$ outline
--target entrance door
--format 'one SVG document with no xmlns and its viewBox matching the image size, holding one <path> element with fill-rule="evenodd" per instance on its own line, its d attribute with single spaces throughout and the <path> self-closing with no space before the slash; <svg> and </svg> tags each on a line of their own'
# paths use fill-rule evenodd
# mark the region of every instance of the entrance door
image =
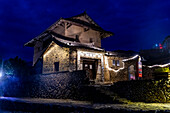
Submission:
<svg viewBox="0 0 170 113">
<path fill-rule="evenodd" d="M 136 79 L 135 76 L 135 72 L 134 65 L 132 65 L 128 67 L 129 79 L 130 80 L 135 80 Z"/>
<path fill-rule="evenodd" d="M 89 78 L 91 80 L 95 80 L 96 78 L 96 67 L 97 61 L 95 60 L 87 59 L 83 59 L 83 70 L 86 70 L 86 74 Z"/>
</svg>

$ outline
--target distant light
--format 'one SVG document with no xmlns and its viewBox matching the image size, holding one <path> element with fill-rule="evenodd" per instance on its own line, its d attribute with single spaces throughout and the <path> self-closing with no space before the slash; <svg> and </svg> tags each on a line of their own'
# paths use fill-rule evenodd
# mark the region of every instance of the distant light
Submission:
<svg viewBox="0 0 170 113">
<path fill-rule="evenodd" d="M 158 44 L 155 44 L 156 47 L 158 47 Z"/>
<path fill-rule="evenodd" d="M 0 72 L 0 77 L 2 77 L 2 72 Z"/>
<path fill-rule="evenodd" d="M 159 48 L 162 49 L 163 49 L 162 45 L 163 44 L 159 43 Z"/>
</svg>

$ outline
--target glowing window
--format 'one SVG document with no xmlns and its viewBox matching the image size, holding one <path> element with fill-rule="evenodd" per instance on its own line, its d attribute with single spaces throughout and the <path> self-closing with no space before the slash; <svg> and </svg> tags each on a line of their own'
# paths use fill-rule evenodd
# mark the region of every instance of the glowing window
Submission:
<svg viewBox="0 0 170 113">
<path fill-rule="evenodd" d="M 117 66 L 120 66 L 119 61 L 118 59 L 117 62 Z"/>
<path fill-rule="evenodd" d="M 92 69 L 92 65 L 90 65 L 90 69 Z"/>
<path fill-rule="evenodd" d="M 85 67 L 88 67 L 88 64 L 85 64 Z"/>
</svg>

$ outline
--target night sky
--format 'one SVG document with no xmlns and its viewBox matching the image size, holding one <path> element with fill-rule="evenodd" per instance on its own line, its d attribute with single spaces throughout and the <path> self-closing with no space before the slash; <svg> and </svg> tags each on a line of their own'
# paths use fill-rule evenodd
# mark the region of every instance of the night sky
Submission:
<svg viewBox="0 0 170 113">
<path fill-rule="evenodd" d="M 138 51 L 142 49 L 147 49 L 152 48 L 153 44 L 162 42 L 166 36 L 170 35 L 170 0 L 101 0 L 103 1 L 97 0 L 48 0 L 0 0 L 0 57 L 7 59 L 13 57 L 18 56 L 27 61 L 31 61 L 33 57 L 33 48 L 22 46 L 27 42 L 41 33 L 61 17 L 66 18 L 82 13 L 86 11 L 89 16 L 99 25 L 105 30 L 113 32 L 115 35 L 111 37 L 102 40 L 102 47 L 108 50 L 133 50 Z"/>
</svg>

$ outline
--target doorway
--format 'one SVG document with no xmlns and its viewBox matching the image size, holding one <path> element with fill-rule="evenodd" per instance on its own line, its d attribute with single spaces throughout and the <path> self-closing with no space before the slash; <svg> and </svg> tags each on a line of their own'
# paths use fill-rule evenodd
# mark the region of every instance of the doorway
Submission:
<svg viewBox="0 0 170 113">
<path fill-rule="evenodd" d="M 83 70 L 87 71 L 86 72 L 87 77 L 91 80 L 95 80 L 96 79 L 97 67 L 98 66 L 97 62 L 98 64 L 97 60 L 93 59 L 83 59 Z"/>
<path fill-rule="evenodd" d="M 130 65 L 128 68 L 129 81 L 130 80 L 135 80 L 136 79 L 135 74 L 135 69 L 134 65 Z"/>
</svg>

